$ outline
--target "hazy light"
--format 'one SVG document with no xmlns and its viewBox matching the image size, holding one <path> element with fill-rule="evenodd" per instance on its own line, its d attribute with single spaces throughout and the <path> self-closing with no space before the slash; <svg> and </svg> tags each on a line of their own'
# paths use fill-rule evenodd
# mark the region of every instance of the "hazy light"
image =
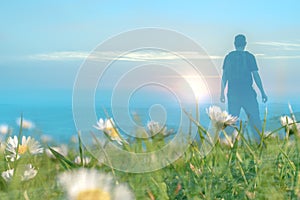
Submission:
<svg viewBox="0 0 300 200">
<path fill-rule="evenodd" d="M 196 100 L 202 100 L 209 96 L 208 90 L 201 76 L 193 75 L 186 75 L 182 77 L 188 82 L 194 93 Z"/>
</svg>

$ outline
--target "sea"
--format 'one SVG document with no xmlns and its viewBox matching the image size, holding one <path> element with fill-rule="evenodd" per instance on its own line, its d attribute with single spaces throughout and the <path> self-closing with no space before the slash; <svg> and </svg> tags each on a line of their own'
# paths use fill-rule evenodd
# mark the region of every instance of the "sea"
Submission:
<svg viewBox="0 0 300 200">
<path fill-rule="evenodd" d="M 34 124 L 34 128 L 27 130 L 23 130 L 23 135 L 30 135 L 38 139 L 45 137 L 50 138 L 52 142 L 61 143 L 68 143 L 76 136 L 78 131 L 73 118 L 72 101 L 72 96 L 68 96 L 62 100 L 50 101 L 23 101 L 14 99 L 14 101 L 7 101 L 0 104 L 0 124 L 7 124 L 12 130 L 12 135 L 19 135 L 19 128 L 16 122 L 16 120 L 22 116 L 25 120 L 29 120 Z M 261 119 L 264 119 L 265 113 L 267 119 L 266 130 L 271 131 L 280 127 L 279 117 L 283 115 L 290 115 L 290 111 L 287 102 L 280 102 L 278 103 L 274 103 L 260 104 L 260 109 Z M 146 127 L 147 124 L 152 118 L 149 110 L 151 106 L 141 104 L 137 105 L 132 103 L 127 106 L 113 108 L 114 111 L 127 113 L 133 119 L 135 115 L 139 117 L 140 125 Z M 161 106 L 164 108 L 165 121 L 164 122 L 167 128 L 177 131 L 179 129 L 178 125 L 181 119 L 180 116 L 185 115 L 182 111 L 181 107 L 175 105 L 165 104 Z M 95 106 L 95 112 L 98 118 L 105 118 L 110 117 L 114 118 L 110 102 L 102 103 Z M 203 127 L 208 128 L 210 127 L 210 121 L 206 113 L 207 108 L 213 104 L 209 103 L 199 103 L 198 107 L 199 113 L 198 120 Z M 117 121 L 117 126 L 123 127 L 127 130 L 131 130 L 132 123 L 122 119 Z M 295 117 L 300 119 L 300 104 L 291 104 Z M 246 114 L 242 111 L 240 118 L 242 120 L 247 120 Z M 225 104 L 214 104 L 226 110 Z M 92 126 L 91 130 L 97 131 Z M 96 120 L 92 123 L 96 124 Z M 283 134 L 281 130 L 280 134 Z"/>
</svg>

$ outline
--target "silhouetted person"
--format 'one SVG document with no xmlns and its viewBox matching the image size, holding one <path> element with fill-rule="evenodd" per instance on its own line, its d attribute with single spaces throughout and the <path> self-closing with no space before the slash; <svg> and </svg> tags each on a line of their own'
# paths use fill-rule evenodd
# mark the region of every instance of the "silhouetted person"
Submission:
<svg viewBox="0 0 300 200">
<path fill-rule="evenodd" d="M 228 90 L 227 94 L 228 104 L 228 111 L 231 115 L 236 116 L 240 115 L 241 108 L 243 108 L 248 116 L 249 120 L 253 133 L 254 139 L 259 140 L 259 136 L 256 130 L 257 128 L 261 133 L 262 127 L 259 112 L 258 104 L 257 99 L 257 95 L 255 91 L 252 86 L 254 80 L 261 93 L 263 103 L 266 103 L 268 99 L 263 88 L 260 76 L 259 76 L 257 64 L 254 55 L 247 51 L 244 51 L 246 44 L 246 37 L 240 34 L 235 37 L 234 43 L 236 50 L 231 52 L 225 57 L 223 65 L 223 70 L 220 101 L 224 103 L 225 99 L 224 90 L 228 83 Z"/>
</svg>

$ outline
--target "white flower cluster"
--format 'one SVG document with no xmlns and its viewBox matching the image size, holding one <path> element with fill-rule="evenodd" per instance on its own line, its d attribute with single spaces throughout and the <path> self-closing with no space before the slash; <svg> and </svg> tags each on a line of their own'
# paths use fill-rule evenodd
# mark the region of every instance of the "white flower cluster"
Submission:
<svg viewBox="0 0 300 200">
<path fill-rule="evenodd" d="M 19 143 L 17 135 L 13 137 L 9 137 L 7 140 L 6 145 L 5 151 L 6 149 L 6 158 L 10 160 L 12 162 L 14 162 L 19 159 L 23 156 L 27 155 L 31 156 L 43 153 L 43 149 L 37 141 L 29 136 L 29 137 L 22 136 L 20 143 Z M 22 170 L 21 177 L 21 181 L 26 181 L 31 179 L 35 177 L 36 176 L 38 171 L 31 165 L 33 164 L 27 164 L 23 167 L 19 167 L 18 165 L 18 170 L 20 169 Z M 1 175 L 2 175 L 3 179 L 9 182 L 14 176 L 15 169 L 13 168 L 3 171 Z"/>
<path fill-rule="evenodd" d="M 294 134 L 296 131 L 299 135 L 300 131 L 300 124 L 298 123 L 296 123 L 296 119 L 293 119 L 288 116 L 285 115 L 280 117 L 280 121 L 282 126 L 286 126 L 285 127 L 286 132 L 290 134 Z"/>
<path fill-rule="evenodd" d="M 103 131 L 106 135 L 110 137 L 111 140 L 115 141 L 119 144 L 122 145 L 124 140 L 122 140 L 119 134 L 114 122 L 112 118 L 103 120 L 104 119 L 100 118 L 96 125 L 93 127 L 96 128 L 98 130 Z"/>
<path fill-rule="evenodd" d="M 212 122 L 214 128 L 219 131 L 224 129 L 228 126 L 234 126 L 238 119 L 238 117 L 230 115 L 227 111 L 222 111 L 220 107 L 214 106 L 212 106 L 207 109 L 207 113 L 209 117 Z"/>
<path fill-rule="evenodd" d="M 159 134 L 165 137 L 171 134 L 172 134 L 173 130 L 167 130 L 167 127 L 166 126 L 162 126 L 159 122 L 153 121 L 149 121 L 147 124 L 147 128 L 150 136 L 152 137 Z"/>
</svg>

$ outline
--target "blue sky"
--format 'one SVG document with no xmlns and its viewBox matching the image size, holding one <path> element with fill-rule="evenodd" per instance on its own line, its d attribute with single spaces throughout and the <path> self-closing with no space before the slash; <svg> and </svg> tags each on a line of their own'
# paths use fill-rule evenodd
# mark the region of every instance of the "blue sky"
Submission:
<svg viewBox="0 0 300 200">
<path fill-rule="evenodd" d="M 108 1 L 9 1 L 1 2 L 0 17 L 0 90 L 7 92 L 2 102 L 15 97 L 30 98 L 48 90 L 54 91 L 63 90 L 67 91 L 65 95 L 70 95 L 77 72 L 85 57 L 99 44 L 112 36 L 122 32 L 138 28 L 149 27 L 160 27 L 177 31 L 191 38 L 201 45 L 213 59 L 217 67 L 221 70 L 222 58 L 233 49 L 233 39 L 236 34 L 243 33 L 247 36 L 248 44 L 247 49 L 256 55 L 265 88 L 271 102 L 284 101 L 295 101 L 300 91 L 299 82 L 300 66 L 300 1 L 260 1 L 256 0 L 244 2 L 240 1 L 140 1 Z"/>
</svg>

